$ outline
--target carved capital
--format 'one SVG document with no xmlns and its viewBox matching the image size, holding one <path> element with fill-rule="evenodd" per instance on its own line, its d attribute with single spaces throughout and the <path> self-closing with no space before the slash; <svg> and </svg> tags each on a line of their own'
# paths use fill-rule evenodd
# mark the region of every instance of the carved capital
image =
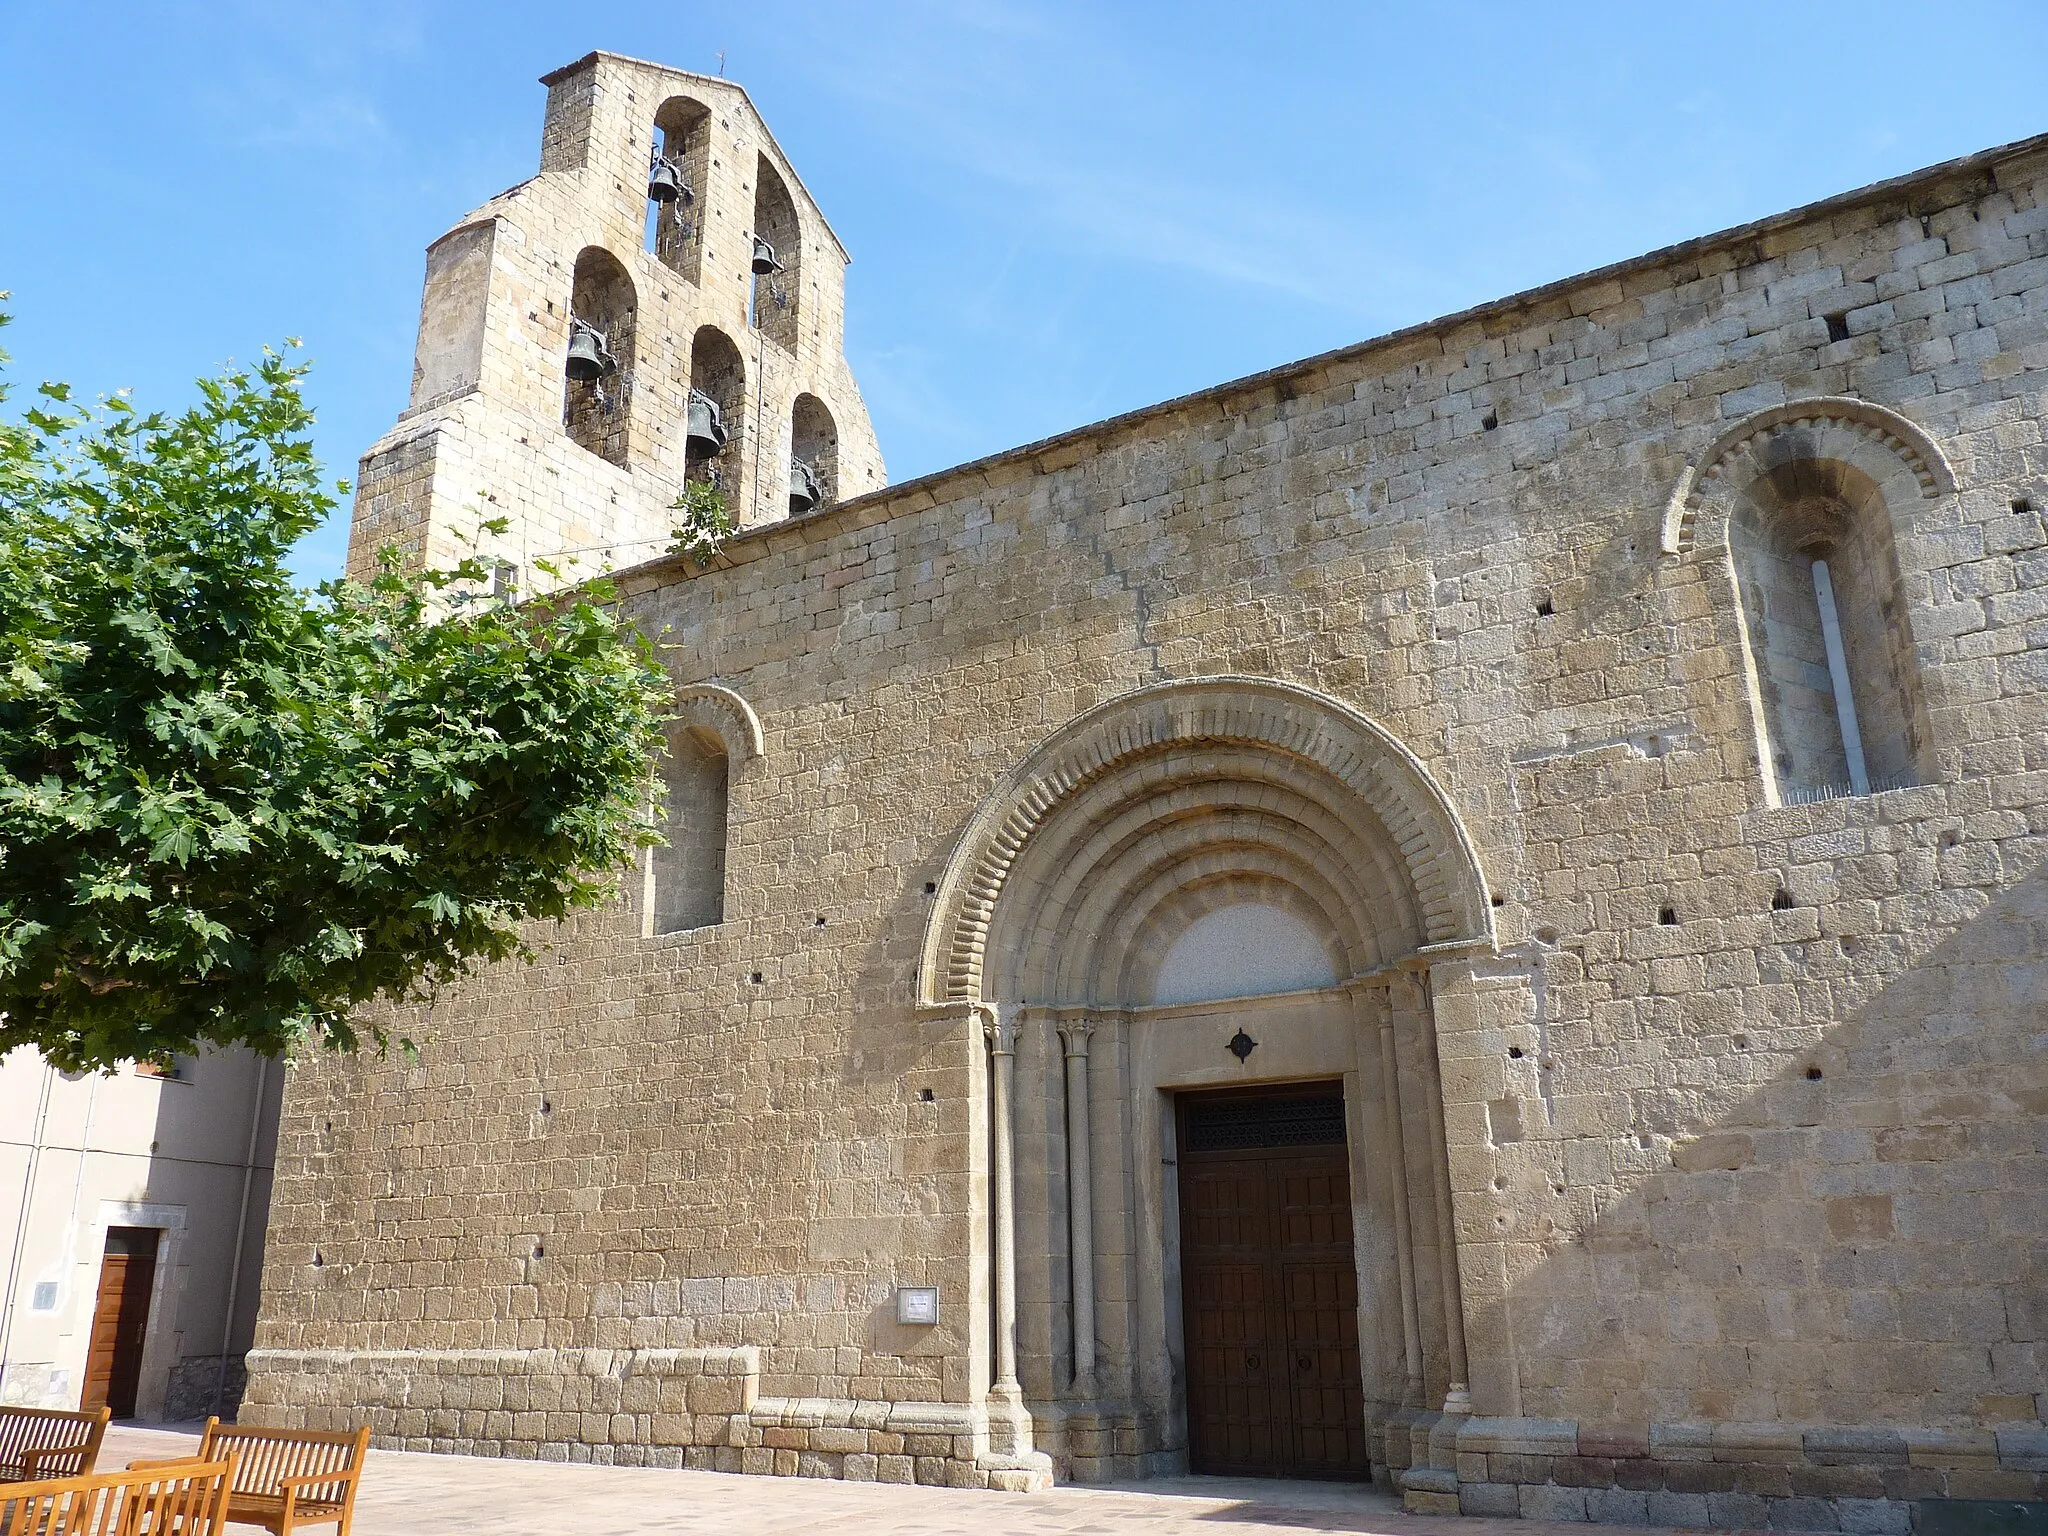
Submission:
<svg viewBox="0 0 2048 1536">
<path fill-rule="evenodd" d="M 1007 1012 L 991 1004 L 975 1004 L 972 1010 L 980 1019 L 985 1040 L 992 1056 L 1015 1056 L 1017 1028 L 1014 1009 Z"/>
<path fill-rule="evenodd" d="M 1428 970 L 1421 964 L 1403 969 L 1391 982 L 1388 991 L 1390 1006 L 1386 1020 L 1390 1024 L 1393 1009 L 1415 1012 L 1427 1010 L 1427 986 Z"/>
<path fill-rule="evenodd" d="M 1095 1030 L 1097 1022 L 1092 1014 L 1084 1012 L 1061 1014 L 1056 1023 L 1066 1055 L 1085 1057 L 1089 1054 L 1090 1039 Z"/>
</svg>

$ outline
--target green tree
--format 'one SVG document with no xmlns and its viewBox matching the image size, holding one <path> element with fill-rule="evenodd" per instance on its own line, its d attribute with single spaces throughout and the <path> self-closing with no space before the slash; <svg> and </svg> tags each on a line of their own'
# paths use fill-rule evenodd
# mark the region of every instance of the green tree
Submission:
<svg viewBox="0 0 2048 1536">
<path fill-rule="evenodd" d="M 656 840 L 646 806 L 649 758 L 659 747 L 667 686 L 651 646 L 618 618 L 602 581 L 522 606 L 491 599 L 482 566 L 409 576 L 389 554 L 376 580 L 299 589 L 284 567 L 287 551 L 335 507 L 311 450 L 299 362 L 268 351 L 258 365 L 201 381 L 196 405 L 178 415 L 141 414 L 121 398 L 80 410 L 64 385 L 43 385 L 36 405 L 0 425 L 0 1051 L 30 1043 L 59 1068 L 97 1068 L 241 1042 L 266 1052 L 390 1043 L 361 1005 L 414 1001 L 483 962 L 532 953 L 520 925 L 605 902 L 634 851 Z"/>
</svg>

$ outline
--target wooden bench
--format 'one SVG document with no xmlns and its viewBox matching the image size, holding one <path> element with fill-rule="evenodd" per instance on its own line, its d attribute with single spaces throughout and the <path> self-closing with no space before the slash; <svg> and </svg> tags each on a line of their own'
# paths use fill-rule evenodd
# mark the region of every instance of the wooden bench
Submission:
<svg viewBox="0 0 2048 1536">
<path fill-rule="evenodd" d="M 350 1431 L 286 1430 L 224 1424 L 215 1416 L 208 1419 L 198 1455 L 204 1461 L 231 1460 L 235 1467 L 227 1514 L 229 1522 L 261 1526 L 281 1536 L 307 1526 L 335 1524 L 335 1536 L 348 1536 L 356 1493 L 370 1437 L 368 1426 Z"/>
<path fill-rule="evenodd" d="M 85 1476 L 92 1473 L 111 1414 L 108 1408 L 79 1411 L 0 1406 L 0 1484 L 29 1480 Z"/>
<path fill-rule="evenodd" d="M 124 1472 L 11 1483 L 0 1487 L 0 1532 L 8 1536 L 224 1536 L 234 1469 L 230 1460 L 209 1462 L 186 1458 Z"/>
</svg>

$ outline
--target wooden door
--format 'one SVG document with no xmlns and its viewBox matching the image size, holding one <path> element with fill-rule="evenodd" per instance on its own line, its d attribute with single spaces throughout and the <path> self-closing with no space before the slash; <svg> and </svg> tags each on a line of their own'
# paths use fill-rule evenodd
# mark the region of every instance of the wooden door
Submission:
<svg viewBox="0 0 2048 1536">
<path fill-rule="evenodd" d="M 1357 1327 L 1357 1289 L 1341 1085 L 1181 1096 L 1178 1106 L 1181 1261 L 1191 1467 L 1200 1473 L 1358 1479 L 1369 1477 Z"/>
<path fill-rule="evenodd" d="M 108 1230 L 95 1308 L 81 1408 L 110 1407 L 117 1419 L 134 1416 L 157 1258 L 159 1229 L 115 1227 Z"/>
</svg>

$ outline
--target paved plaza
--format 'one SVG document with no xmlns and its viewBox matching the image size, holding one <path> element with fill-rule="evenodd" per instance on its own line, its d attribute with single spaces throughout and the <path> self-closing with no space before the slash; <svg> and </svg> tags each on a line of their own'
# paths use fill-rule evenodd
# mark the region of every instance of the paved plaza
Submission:
<svg viewBox="0 0 2048 1536">
<path fill-rule="evenodd" d="M 1597 1530 L 1622 1536 L 1640 1528 L 1567 1526 L 1547 1522 L 1412 1516 L 1395 1499 L 1367 1486 L 1188 1477 L 1109 1489 L 1061 1487 L 1044 1494 L 1016 1494 L 910 1486 L 373 1451 L 364 1477 L 353 1528 L 357 1536 L 554 1536 L 695 1536 L 699 1533 L 834 1533 L 838 1536 L 1138 1536 L 1236 1536 L 1240 1533 L 1288 1531 L 1371 1533 L 1375 1536 L 1544 1536 Z M 112 1470 L 136 1458 L 177 1454 L 197 1447 L 197 1431 L 116 1427 L 109 1431 L 101 1465 Z"/>
</svg>

